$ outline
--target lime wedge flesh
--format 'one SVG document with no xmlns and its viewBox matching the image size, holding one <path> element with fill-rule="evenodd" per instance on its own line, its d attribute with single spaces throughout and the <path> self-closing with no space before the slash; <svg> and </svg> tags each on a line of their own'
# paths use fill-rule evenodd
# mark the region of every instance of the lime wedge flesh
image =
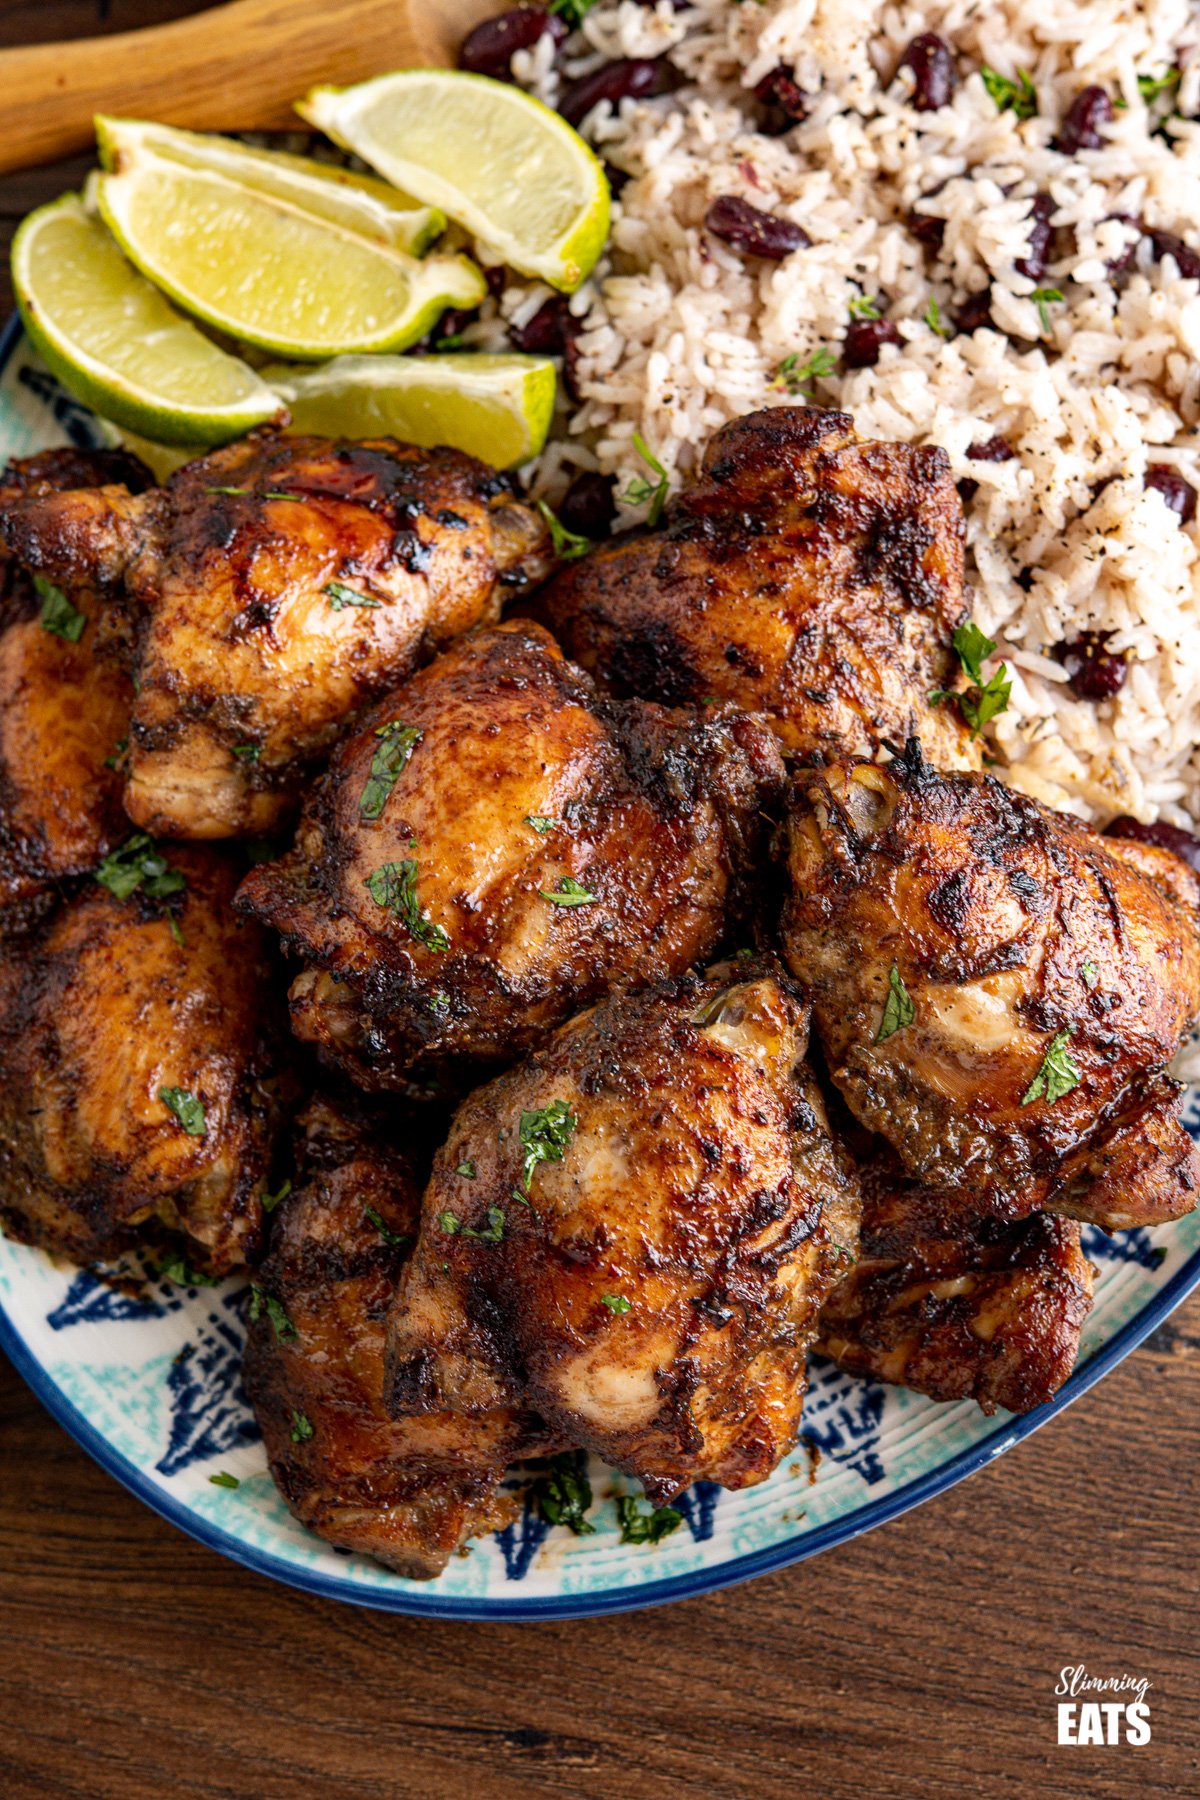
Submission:
<svg viewBox="0 0 1200 1800">
<path fill-rule="evenodd" d="M 19 228 L 12 249 L 12 281 L 27 333 L 49 368 L 72 392 L 106 419 L 161 443 L 207 445 L 225 442 L 268 420 L 282 409 L 279 397 L 245 364 L 220 349 L 179 313 L 127 261 L 101 222 L 88 214 L 78 196 L 71 194 L 30 214 Z"/>
<path fill-rule="evenodd" d="M 101 213 L 123 249 L 140 270 L 184 309 L 235 339 L 290 357 L 317 360 L 340 352 L 406 348 L 426 333 L 446 307 L 474 308 L 487 290 L 481 274 L 464 256 L 430 256 L 421 262 L 207 169 L 192 168 L 142 149 L 119 173 L 103 174 L 95 185 Z"/>
<path fill-rule="evenodd" d="M 417 201 L 375 177 L 333 167 L 305 157 L 248 147 L 226 137 L 193 133 L 148 122 L 98 116 L 95 122 L 101 161 L 107 172 L 120 172 L 146 152 L 191 168 L 214 172 L 348 230 L 419 258 L 446 227 L 445 215 Z"/>
<path fill-rule="evenodd" d="M 599 160 L 571 127 L 539 102 L 511 85 L 461 71 L 431 69 L 403 71 L 374 78 L 346 89 L 315 87 L 297 108 L 304 118 L 344 147 L 352 150 L 397 186 L 445 212 L 505 263 L 566 292 L 576 288 L 595 264 L 607 236 L 610 208 L 608 183 Z"/>
<path fill-rule="evenodd" d="M 264 372 L 291 409 L 293 429 L 349 438 L 391 436 L 422 447 L 446 445 L 468 452 L 498 468 L 512 467 L 539 453 L 546 440 L 554 408 L 556 377 L 553 361 L 530 356 L 462 353 L 407 358 L 396 356 L 342 356 L 315 370 L 272 366 Z"/>
</svg>

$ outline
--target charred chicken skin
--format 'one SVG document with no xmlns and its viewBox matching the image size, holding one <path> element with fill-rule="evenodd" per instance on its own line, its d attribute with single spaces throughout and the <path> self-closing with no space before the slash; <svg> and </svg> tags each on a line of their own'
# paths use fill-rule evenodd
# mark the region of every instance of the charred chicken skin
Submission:
<svg viewBox="0 0 1200 1800">
<path fill-rule="evenodd" d="M 424 1195 L 418 1242 L 394 1301 L 388 1332 L 388 1403 L 402 1414 L 450 1409 L 474 1418 L 514 1404 L 531 1407 L 569 1444 L 585 1447 L 642 1482 L 652 1501 L 663 1502 L 700 1477 L 738 1488 L 763 1480 L 797 1439 L 805 1381 L 805 1356 L 823 1300 L 854 1251 L 860 1203 L 856 1178 L 829 1131 L 818 1090 L 805 1069 L 808 1011 L 796 988 L 769 967 L 741 963 L 677 981 L 636 998 L 613 999 L 566 1025 L 526 1062 L 478 1091 L 459 1110 Z"/>
<path fill-rule="evenodd" d="M 120 754 L 127 736 L 134 692 L 129 670 L 128 630 L 92 580 L 74 581 L 62 589 L 41 579 L 35 584 L 11 558 L 0 563 L 0 905 L 0 931 L 28 923 L 57 882 L 92 869 L 129 829 L 121 804 Z M 123 452 L 65 450 L 46 452 L 9 467 L 0 478 L 0 507 L 30 496 L 52 497 L 67 487 L 99 490 L 122 483 L 135 492 L 150 482 L 147 471 Z"/>
<path fill-rule="evenodd" d="M 463 630 L 498 615 L 501 594 L 541 575 L 550 566 L 544 525 L 488 467 L 453 450 L 419 450 L 388 440 L 353 444 L 259 433 L 185 466 L 163 488 L 137 499 L 122 490 L 32 495 L 0 508 L 0 526 L 15 557 L 51 582 L 123 578 L 139 634 L 137 690 L 124 803 L 131 819 L 156 835 L 214 838 L 269 832 L 289 812 L 305 767 L 327 751 L 345 719 Z"/>
<path fill-rule="evenodd" d="M 467 636 L 389 696 L 340 748 L 304 815 L 293 852 L 250 872 L 238 904 L 283 933 L 286 945 L 309 965 L 291 989 L 293 1029 L 321 1047 L 365 1088 L 400 1086 L 414 1063 L 423 1058 L 511 1058 L 610 988 L 677 974 L 711 953 L 741 902 L 739 875 L 764 831 L 760 808 L 783 789 L 783 767 L 770 730 L 750 718 L 673 713 L 646 703 L 605 701 L 537 624 L 515 621 Z"/>
<path fill-rule="evenodd" d="M 243 1374 L 247 1391 L 264 1437 L 272 1474 L 291 1511 L 307 1527 L 341 1548 L 368 1554 L 408 1578 L 431 1578 L 470 1536 L 500 1527 L 519 1512 L 519 1503 L 499 1485 L 509 1462 L 545 1447 L 538 1423 L 507 1410 L 477 1417 L 448 1413 L 393 1419 L 382 1408 L 386 1312 L 416 1235 L 421 1189 L 409 1161 L 349 1115 L 316 1101 L 303 1117 L 302 1185 L 284 1200 L 273 1222 L 271 1250 L 257 1277 L 263 1299 L 252 1309 Z"/>
<path fill-rule="evenodd" d="M 872 1170 L 864 1175 L 865 1200 L 858 1262 L 837 1286 L 822 1310 L 817 1348 L 849 1373 L 904 1386 L 943 1402 L 973 1397 L 987 1414 L 999 1407 L 1022 1413 L 1050 1400 L 1074 1367 L 1082 1329 L 1091 1306 L 1093 1270 L 1081 1250 L 1079 1224 L 1042 1213 L 1019 1221 L 962 1218 L 960 1208 L 937 1193 Z"/>
<path fill-rule="evenodd" d="M 787 842 L 792 889 L 783 924 L 787 961 L 808 991 L 832 1078 L 859 1121 L 888 1140 L 911 1178 L 961 1193 L 966 1210 L 1018 1217 L 1050 1202 L 1114 1229 L 1177 1217 L 1196 1204 L 1200 1159 L 1178 1116 L 1181 1090 L 1163 1072 L 1200 1008 L 1199 888 L 1195 876 L 1170 854 L 1102 837 L 983 776 L 937 774 L 913 741 L 902 759 L 885 766 L 860 763 L 803 773 L 797 780 Z"/>
<path fill-rule="evenodd" d="M 978 767 L 978 758 L 953 707 L 930 707 L 929 692 L 950 686 L 957 669 L 950 638 L 964 617 L 962 508 L 943 450 L 857 440 L 849 416 L 808 408 L 777 408 L 751 414 L 724 426 L 709 445 L 698 482 L 670 506 L 662 529 L 621 536 L 559 572 L 536 605 L 569 654 L 612 691 L 677 704 L 719 698 L 768 716 L 787 750 L 803 757 L 873 755 L 881 743 L 920 734 L 932 759 L 943 767 Z"/>
<path fill-rule="evenodd" d="M 254 1257 L 261 1237 L 261 1195 L 266 1188 L 281 1096 L 267 987 L 270 973 L 265 935 L 232 912 L 236 871 L 217 854 L 188 847 L 171 852 L 171 873 L 185 882 L 167 898 L 149 899 L 142 889 L 121 900 L 97 885 L 67 905 L 36 939 L 0 950 L 0 1218 L 9 1234 L 86 1263 L 118 1255 L 147 1227 L 184 1233 L 190 1260 L 218 1275 Z"/>
</svg>

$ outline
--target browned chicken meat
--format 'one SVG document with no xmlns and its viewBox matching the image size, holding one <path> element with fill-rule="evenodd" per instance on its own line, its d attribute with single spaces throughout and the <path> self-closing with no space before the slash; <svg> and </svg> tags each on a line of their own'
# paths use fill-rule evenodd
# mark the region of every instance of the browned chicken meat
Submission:
<svg viewBox="0 0 1200 1800">
<path fill-rule="evenodd" d="M 965 1210 L 1017 1217 L 1052 1202 L 1111 1229 L 1175 1218 L 1196 1205 L 1200 1157 L 1178 1118 L 1181 1089 L 1162 1072 L 1200 1009 L 1200 883 L 1168 852 L 1097 836 L 1074 818 L 1051 812 L 987 776 L 937 774 L 914 743 L 887 767 L 860 762 L 798 777 L 787 838 L 792 891 L 783 924 L 787 960 L 809 993 L 832 1078 L 860 1122 L 889 1141 L 910 1177 L 960 1192 Z"/>
<path fill-rule="evenodd" d="M 474 1418 L 448 1412 L 393 1419 L 382 1408 L 386 1312 L 417 1233 L 421 1190 L 409 1160 L 351 1117 L 317 1101 L 303 1117 L 302 1185 L 283 1202 L 274 1221 L 270 1253 L 257 1278 L 244 1365 L 244 1382 L 264 1437 L 272 1473 L 290 1509 L 303 1524 L 339 1547 L 368 1554 L 409 1578 L 435 1577 L 468 1537 L 500 1527 L 519 1512 L 519 1502 L 500 1487 L 508 1463 L 546 1447 L 538 1421 L 504 1409 Z"/>
<path fill-rule="evenodd" d="M 635 694 L 673 704 L 727 699 L 770 718 L 787 749 L 806 757 L 873 754 L 881 743 L 921 734 L 931 757 L 943 767 L 979 766 L 955 708 L 930 707 L 929 692 L 950 686 L 957 669 L 950 638 L 964 618 L 962 509 L 943 450 L 857 440 L 849 416 L 802 407 L 760 411 L 724 426 L 709 445 L 698 482 L 669 508 L 662 529 L 619 537 L 558 573 L 537 606 L 569 654 L 617 694 Z"/>
<path fill-rule="evenodd" d="M 527 1061 L 477 1092 L 459 1109 L 424 1195 L 418 1245 L 400 1283 L 388 1327 L 388 1402 L 400 1413 L 452 1410 L 473 1418 L 516 1404 L 530 1407 L 563 1437 L 642 1481 L 651 1500 L 663 1502 L 700 1477 L 738 1488 L 763 1480 L 796 1441 L 805 1384 L 805 1357 L 820 1306 L 855 1247 L 859 1202 L 856 1178 L 830 1133 L 818 1091 L 805 1066 L 808 1014 L 798 990 L 769 967 L 744 962 L 676 981 L 635 999 L 614 999 L 570 1022 Z"/>
<path fill-rule="evenodd" d="M 40 576 L 31 581 L 11 558 L 0 562 L 0 922 L 0 930 L 26 924 L 55 883 L 93 868 L 129 828 L 121 804 L 120 756 L 128 735 L 133 689 L 129 671 L 128 630 L 90 579 L 59 587 Z M 121 452 L 66 450 L 49 451 L 10 466 L 0 478 L 0 507 L 30 495 L 52 496 L 65 487 L 140 491 L 150 479 L 135 459 Z"/>
<path fill-rule="evenodd" d="M 1079 1224 L 1041 1213 L 1019 1221 L 962 1218 L 960 1206 L 935 1192 L 868 1170 L 859 1259 L 827 1301 L 821 1315 L 818 1348 L 848 1372 L 907 1387 L 942 1402 L 973 1397 L 987 1414 L 999 1407 L 1022 1413 L 1051 1399 L 1075 1365 L 1082 1328 L 1091 1306 L 1093 1269 L 1081 1251 Z"/>
<path fill-rule="evenodd" d="M 320 1045 L 364 1087 L 398 1086 L 421 1057 L 510 1058 L 611 987 L 677 974 L 711 953 L 741 902 L 738 877 L 764 830 L 759 808 L 782 790 L 783 768 L 773 736 L 760 721 L 670 712 L 647 703 L 605 701 L 538 625 L 514 621 L 466 637 L 388 697 L 339 751 L 305 813 L 295 848 L 282 862 L 257 866 L 243 886 L 238 903 L 278 930 L 309 966 L 292 987 L 293 1029 Z"/>
<path fill-rule="evenodd" d="M 169 862 L 136 843 L 115 861 L 110 877 L 126 898 L 95 885 L 69 904 L 34 940 L 0 950 L 0 1219 L 10 1234 L 84 1262 L 116 1256 L 147 1226 L 182 1232 L 199 1267 L 223 1274 L 256 1252 L 281 1095 L 268 999 L 269 964 L 264 934 L 231 910 L 237 872 L 215 852 L 174 849 Z"/>
<path fill-rule="evenodd" d="M 137 499 L 121 489 L 33 495 L 0 507 L 0 524 L 12 552 L 36 574 L 57 583 L 124 579 L 139 636 L 139 690 L 134 710 L 125 803 L 130 818 L 156 835 L 213 838 L 269 832 L 289 810 L 305 766 L 327 751 L 343 721 L 462 630 L 498 614 L 501 591 L 516 590 L 549 567 L 545 529 L 535 512 L 516 501 L 506 480 L 472 458 L 450 450 L 417 450 L 389 440 L 353 444 L 264 434 L 251 436 L 184 467 L 163 488 Z"/>
</svg>

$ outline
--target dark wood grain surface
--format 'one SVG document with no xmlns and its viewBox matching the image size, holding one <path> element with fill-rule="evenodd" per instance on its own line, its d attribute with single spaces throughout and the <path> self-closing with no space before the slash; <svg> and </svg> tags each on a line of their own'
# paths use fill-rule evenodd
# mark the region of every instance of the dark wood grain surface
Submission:
<svg viewBox="0 0 1200 1800">
<path fill-rule="evenodd" d="M 962 1800 L 966 1797 L 1189 1796 L 1200 1794 L 1200 1524 L 1200 1300 L 1195 1300 L 1072 1410 L 998 1464 L 888 1527 L 813 1562 L 722 1594 L 626 1617 L 537 1627 L 436 1624 L 377 1615 L 300 1596 L 240 1570 L 167 1527 L 104 1474 L 59 1429 L 0 1357 L 0 1794 L 12 1800 L 219 1796 L 237 1800 L 364 1796 L 521 1800 L 525 1796 L 790 1796 Z M 1152 1741 L 1145 1749 L 1058 1747 L 1054 1687 L 1061 1667 L 1084 1661 L 1095 1674 L 1128 1672 L 1150 1680 Z M 82 0 L 0 6 L 0 42 L 47 40 L 181 14 L 187 0 L 113 0 L 100 16 Z M 3 248 L 23 211 L 80 180 L 79 163 L 0 181 Z"/>
</svg>

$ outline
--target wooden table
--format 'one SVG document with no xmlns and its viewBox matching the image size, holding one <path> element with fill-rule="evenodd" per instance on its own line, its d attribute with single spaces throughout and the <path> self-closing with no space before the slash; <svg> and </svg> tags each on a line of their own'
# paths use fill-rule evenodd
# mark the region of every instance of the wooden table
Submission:
<svg viewBox="0 0 1200 1800">
<path fill-rule="evenodd" d="M 1200 1793 L 1197 1469 L 1200 1458 L 1200 1298 L 1067 1414 L 999 1464 L 881 1531 L 810 1563 L 729 1592 L 638 1615 L 541 1627 L 430 1624 L 339 1607 L 286 1590 L 234 1567 L 162 1523 L 89 1462 L 0 1358 L 0 1793 L 13 1800 L 227 1796 L 232 1800 L 367 1796 L 520 1800 L 532 1795 L 599 1797 L 789 1796 L 962 1800 L 975 1797 L 1188 1796 Z M 1146 1749 L 1058 1747 L 1054 1687 L 1061 1667 L 1083 1661 L 1096 1673 L 1128 1671 L 1149 1678 L 1153 1739 Z M 0 42 L 59 37 L 98 26 L 84 0 L 45 0 L 0 11 Z M 25 209 L 79 181 L 83 163 L 0 181 L 3 244 Z M 110 30 L 189 10 L 186 0 L 101 0 Z"/>
</svg>

